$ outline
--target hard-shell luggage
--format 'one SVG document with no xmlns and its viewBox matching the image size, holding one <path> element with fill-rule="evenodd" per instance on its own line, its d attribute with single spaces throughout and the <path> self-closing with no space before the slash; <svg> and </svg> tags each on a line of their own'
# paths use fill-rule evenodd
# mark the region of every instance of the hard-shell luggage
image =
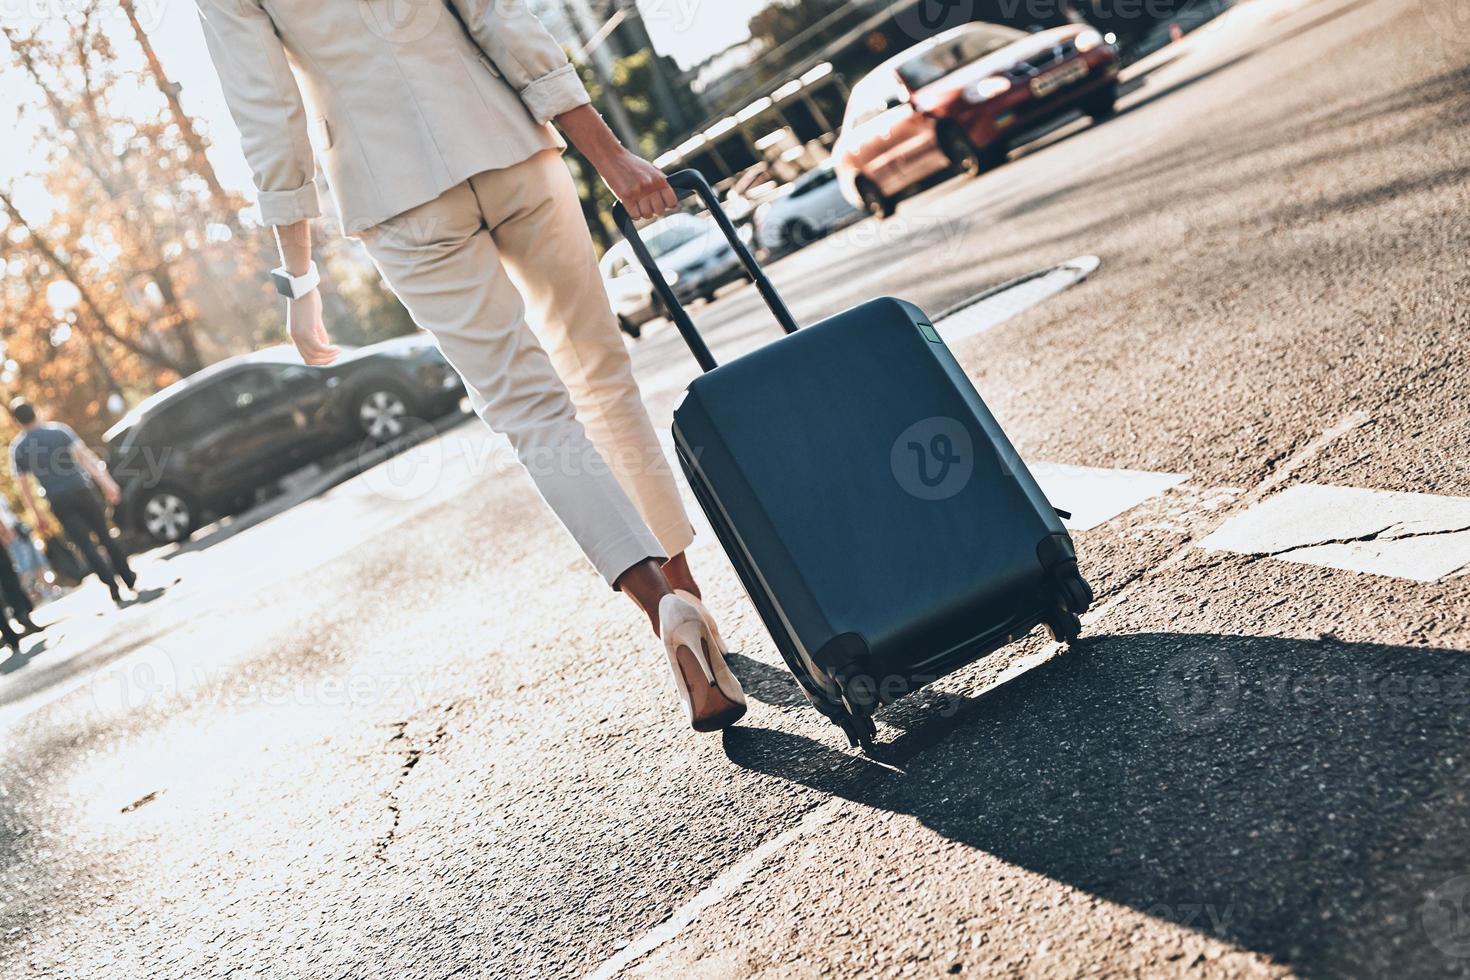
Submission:
<svg viewBox="0 0 1470 980">
<path fill-rule="evenodd" d="M 720 366 L 620 206 L 614 215 L 704 372 L 691 383 L 674 413 L 673 438 L 683 471 L 787 665 L 812 703 L 859 745 L 875 736 L 874 710 L 1045 625 L 1057 640 L 1075 639 L 1094 594 L 1079 572 L 1073 544 L 1055 511 L 926 315 L 915 305 L 893 298 L 874 299 L 799 330 L 776 290 L 738 235 L 702 174 L 686 169 L 669 177 L 677 192 L 699 194 L 788 336 Z"/>
</svg>

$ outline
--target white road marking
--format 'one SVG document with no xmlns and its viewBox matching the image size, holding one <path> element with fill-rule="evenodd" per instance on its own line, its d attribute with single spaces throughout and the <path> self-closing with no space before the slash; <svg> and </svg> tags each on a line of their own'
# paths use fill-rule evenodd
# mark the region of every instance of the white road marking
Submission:
<svg viewBox="0 0 1470 980">
<path fill-rule="evenodd" d="M 1470 498 L 1306 484 L 1289 488 L 1237 515 L 1200 543 L 1203 549 L 1257 555 L 1313 565 L 1433 583 L 1470 567 Z"/>
<path fill-rule="evenodd" d="M 1072 515 L 1062 521 L 1070 530 L 1088 530 L 1098 526 L 1184 481 L 1187 476 L 1180 474 L 1083 467 L 1054 463 L 1039 463 L 1029 468 L 1050 502 L 1056 507 Z"/>
<path fill-rule="evenodd" d="M 830 823 L 842 801 L 838 799 L 832 799 L 809 811 L 799 822 L 782 833 L 768 839 L 719 875 L 706 887 L 657 926 L 604 962 L 588 976 L 589 980 L 604 980 L 617 976 L 622 970 L 677 936 L 694 921 L 703 910 L 727 898 L 746 883 L 769 858 L 812 831 Z"/>
<path fill-rule="evenodd" d="M 1061 264 L 1044 273 L 1009 286 L 1004 285 L 982 293 L 975 299 L 959 305 L 935 318 L 934 325 L 946 343 L 950 344 L 989 330 L 1077 284 L 1098 268 L 1100 261 L 1096 256 L 1082 256 Z"/>
</svg>

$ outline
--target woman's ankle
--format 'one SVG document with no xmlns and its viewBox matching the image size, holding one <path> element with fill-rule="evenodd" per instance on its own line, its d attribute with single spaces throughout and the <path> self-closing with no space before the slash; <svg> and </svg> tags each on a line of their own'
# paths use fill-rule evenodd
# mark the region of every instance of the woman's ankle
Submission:
<svg viewBox="0 0 1470 980">
<path fill-rule="evenodd" d="M 662 565 L 662 573 L 672 589 L 686 591 L 698 598 L 702 598 L 702 594 L 693 576 L 684 553 L 680 553 L 671 558 Z"/>
<path fill-rule="evenodd" d="M 615 582 L 616 587 L 627 595 L 648 617 L 655 633 L 659 633 L 659 617 L 658 610 L 663 597 L 674 591 L 664 574 L 657 560 L 648 559 L 627 569 Z"/>
</svg>

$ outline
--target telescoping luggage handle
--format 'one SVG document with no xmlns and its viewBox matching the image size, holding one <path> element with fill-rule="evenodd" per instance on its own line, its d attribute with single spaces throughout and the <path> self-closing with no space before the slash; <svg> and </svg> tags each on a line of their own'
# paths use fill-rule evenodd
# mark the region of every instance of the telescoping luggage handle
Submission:
<svg viewBox="0 0 1470 980">
<path fill-rule="evenodd" d="M 720 230 L 728 241 L 785 333 L 796 332 L 798 326 L 776 289 L 739 235 L 721 206 L 711 186 L 698 170 L 684 169 L 668 176 L 669 183 L 680 197 L 693 193 L 700 197 Z M 613 209 L 614 220 L 635 253 L 668 312 L 703 370 L 707 372 L 718 366 L 708 347 L 649 252 L 632 219 L 622 204 L 618 202 Z"/>
</svg>

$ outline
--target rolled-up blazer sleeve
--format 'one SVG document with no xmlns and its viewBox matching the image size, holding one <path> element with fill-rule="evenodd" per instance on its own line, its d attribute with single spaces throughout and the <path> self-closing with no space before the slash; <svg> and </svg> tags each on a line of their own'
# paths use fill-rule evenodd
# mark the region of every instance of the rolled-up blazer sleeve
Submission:
<svg viewBox="0 0 1470 980">
<path fill-rule="evenodd" d="M 321 211 L 304 103 L 281 41 L 269 16 L 256 0 L 196 0 L 210 56 L 220 77 L 227 105 L 242 137 L 242 147 L 258 191 L 260 216 L 267 225 L 285 225 L 320 216 Z"/>
<path fill-rule="evenodd" d="M 474 39 L 506 80 L 514 87 L 537 122 L 545 123 L 557 115 L 590 102 L 589 94 L 561 46 L 529 10 L 524 0 L 452 0 Z"/>
</svg>

